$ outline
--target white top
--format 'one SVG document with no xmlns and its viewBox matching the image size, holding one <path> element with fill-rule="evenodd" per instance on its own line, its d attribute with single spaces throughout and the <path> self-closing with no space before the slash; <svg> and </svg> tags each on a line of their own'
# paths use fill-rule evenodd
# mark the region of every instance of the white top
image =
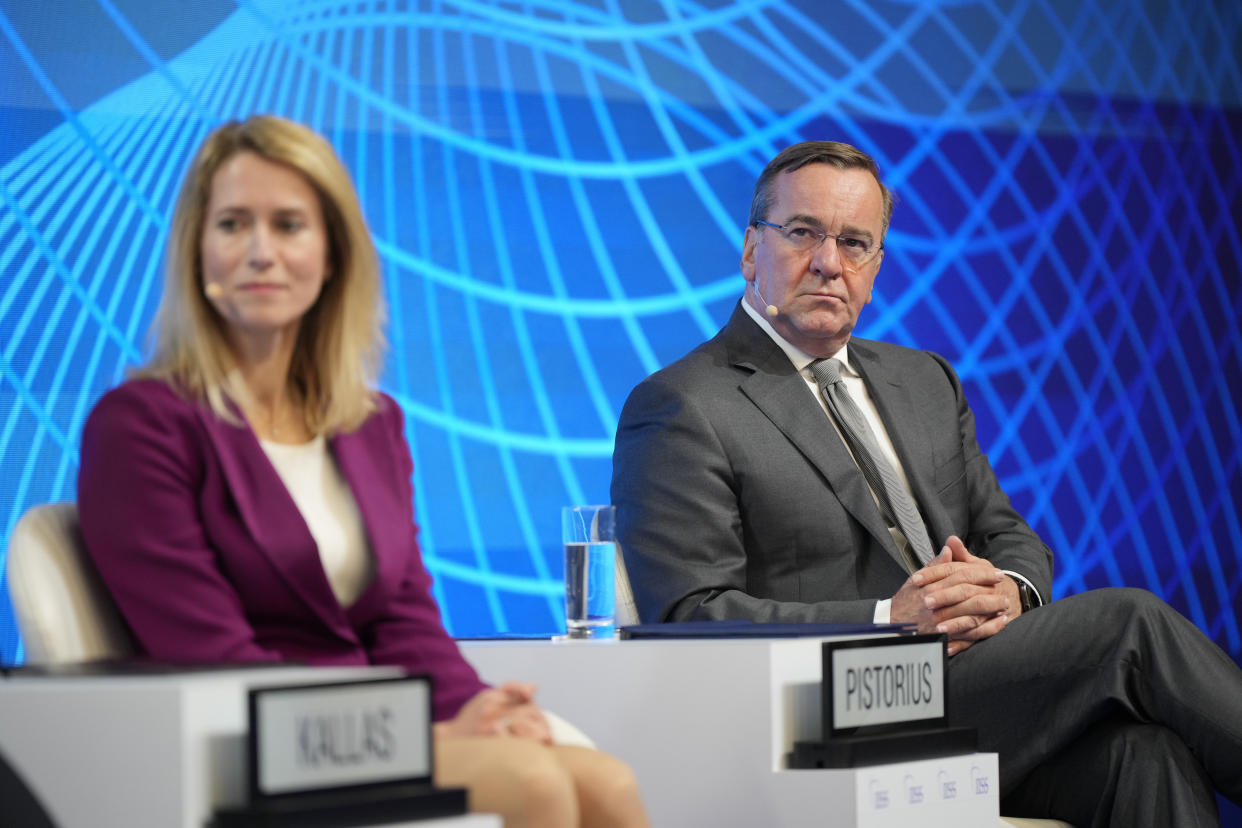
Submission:
<svg viewBox="0 0 1242 828">
<path fill-rule="evenodd" d="M 341 605 L 347 607 L 354 603 L 374 578 L 374 558 L 356 501 L 324 439 L 321 435 L 304 444 L 292 445 L 260 440 L 260 444 L 295 502 L 315 541 L 331 588 Z"/>
</svg>

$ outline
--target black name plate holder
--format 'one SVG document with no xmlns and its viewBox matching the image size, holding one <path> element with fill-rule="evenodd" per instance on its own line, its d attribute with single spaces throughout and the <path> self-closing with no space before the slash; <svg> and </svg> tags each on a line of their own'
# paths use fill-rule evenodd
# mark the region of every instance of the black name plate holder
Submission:
<svg viewBox="0 0 1242 828">
<path fill-rule="evenodd" d="M 796 741 L 788 758 L 790 768 L 846 768 L 969 753 L 977 750 L 977 734 L 973 728 L 953 727 L 949 725 L 947 691 L 947 637 L 939 634 L 917 635 L 824 642 L 823 649 L 823 678 L 821 686 L 823 741 Z"/>
<path fill-rule="evenodd" d="M 409 676 L 389 679 L 257 688 L 249 690 L 249 801 L 243 805 L 218 809 L 207 828 L 337 828 L 382 824 L 464 814 L 467 808 L 465 789 L 436 787 L 432 782 L 434 765 L 431 732 L 431 679 L 425 676 Z"/>
</svg>

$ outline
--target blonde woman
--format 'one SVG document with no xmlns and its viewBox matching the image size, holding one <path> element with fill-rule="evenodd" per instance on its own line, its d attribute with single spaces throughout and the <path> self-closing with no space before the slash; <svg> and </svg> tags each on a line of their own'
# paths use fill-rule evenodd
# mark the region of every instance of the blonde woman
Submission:
<svg viewBox="0 0 1242 828">
<path fill-rule="evenodd" d="M 165 291 L 156 319 L 153 356 L 134 378 L 102 397 L 84 428 L 78 498 L 86 545 L 145 656 L 158 660 L 212 662 L 300 661 L 315 664 L 389 664 L 433 676 L 437 778 L 440 783 L 467 786 L 472 810 L 502 813 L 508 826 L 645 825 L 646 821 L 630 769 L 611 757 L 587 749 L 553 745 L 530 686 L 515 682 L 493 689 L 482 683 L 442 626 L 418 547 L 412 507 L 411 462 L 398 405 L 374 388 L 381 357 L 383 316 L 378 263 L 350 177 L 327 142 L 303 126 L 268 115 L 221 126 L 209 135 L 191 163 L 177 201 L 169 242 Z"/>
</svg>

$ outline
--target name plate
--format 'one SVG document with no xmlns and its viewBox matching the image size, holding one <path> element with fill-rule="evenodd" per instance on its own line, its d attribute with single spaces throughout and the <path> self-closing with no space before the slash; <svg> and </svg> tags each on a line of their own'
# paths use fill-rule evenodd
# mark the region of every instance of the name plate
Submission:
<svg viewBox="0 0 1242 828">
<path fill-rule="evenodd" d="M 832 737 L 862 735 L 874 731 L 889 732 L 947 726 L 946 637 L 942 635 L 916 635 L 824 643 L 823 698 L 826 733 Z"/>
<path fill-rule="evenodd" d="M 396 782 L 429 782 L 433 771 L 431 737 L 431 681 L 423 675 L 366 681 L 259 688 L 250 690 L 250 782 L 252 801 L 268 797 Z"/>
</svg>

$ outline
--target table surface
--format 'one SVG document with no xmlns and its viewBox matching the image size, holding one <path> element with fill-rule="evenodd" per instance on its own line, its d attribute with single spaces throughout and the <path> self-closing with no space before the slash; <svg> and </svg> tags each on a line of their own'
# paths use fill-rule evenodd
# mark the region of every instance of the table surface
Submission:
<svg viewBox="0 0 1242 828">
<path fill-rule="evenodd" d="M 900 826 L 917 824 L 925 828 L 999 825 L 995 754 L 976 754 L 858 770 L 787 770 L 786 754 L 796 739 L 820 739 L 820 678 L 823 638 L 747 639 L 636 640 L 497 640 L 460 642 L 463 654 L 490 684 L 513 679 L 536 683 L 538 703 L 580 727 L 600 748 L 626 761 L 634 770 L 654 825 Z M 926 791 L 917 814 L 903 808 L 906 786 Z M 863 808 L 882 794 L 888 805 L 882 815 Z M 963 793 L 951 802 L 929 794 L 941 790 Z"/>
<path fill-rule="evenodd" d="M 310 668 L 284 665 L 264 668 L 197 670 L 188 673 L 145 671 L 110 674 L 93 671 L 9 671 L 0 681 L 0 749 L 60 828 L 95 828 L 121 824 L 131 828 L 201 828 L 213 808 L 245 801 L 245 767 L 246 697 L 251 687 L 383 678 L 404 674 L 399 669 L 383 667 Z M 500 828 L 498 816 L 482 814 L 402 823 L 417 828 Z"/>
</svg>

